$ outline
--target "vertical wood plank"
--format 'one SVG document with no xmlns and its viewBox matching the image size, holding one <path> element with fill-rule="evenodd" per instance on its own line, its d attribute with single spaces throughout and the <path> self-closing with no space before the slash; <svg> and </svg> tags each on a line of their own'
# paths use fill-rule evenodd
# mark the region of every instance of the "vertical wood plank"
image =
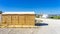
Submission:
<svg viewBox="0 0 60 34">
<path fill-rule="evenodd" d="M 25 23 L 24 19 L 24 16 L 19 16 L 19 24 L 21 25 L 25 24 L 24 21 Z"/>
</svg>

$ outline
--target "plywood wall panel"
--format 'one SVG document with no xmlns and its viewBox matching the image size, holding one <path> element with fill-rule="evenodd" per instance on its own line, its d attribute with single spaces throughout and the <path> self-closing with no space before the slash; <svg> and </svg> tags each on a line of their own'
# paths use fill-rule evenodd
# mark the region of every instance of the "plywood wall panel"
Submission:
<svg viewBox="0 0 60 34">
<path fill-rule="evenodd" d="M 11 16 L 7 16 L 6 19 L 6 23 L 10 25 L 11 23 Z"/>
<path fill-rule="evenodd" d="M 15 16 L 12 16 L 12 24 L 16 25 L 15 24 Z"/>
<path fill-rule="evenodd" d="M 18 25 L 18 16 L 15 16 L 15 24 Z"/>
<path fill-rule="evenodd" d="M 7 21 L 6 17 L 8 16 L 2 16 L 2 23 L 6 24 L 6 19 Z"/>
<path fill-rule="evenodd" d="M 16 25 L 17 23 L 18 25 L 18 16 L 12 16 L 12 24 Z"/>
<path fill-rule="evenodd" d="M 20 15 L 22 14 L 18 15 L 12 15 L 14 14 L 10 15 L 3 15 L 2 18 L 2 22 L 7 24 L 16 25 L 30 25 L 34 26 L 35 24 L 35 16 L 33 15 Z"/>
<path fill-rule="evenodd" d="M 24 18 L 25 20 L 24 16 L 19 16 L 19 24 L 21 25 L 25 24 Z"/>
<path fill-rule="evenodd" d="M 26 16 L 26 24 L 29 25 L 34 25 L 34 16 Z"/>
</svg>

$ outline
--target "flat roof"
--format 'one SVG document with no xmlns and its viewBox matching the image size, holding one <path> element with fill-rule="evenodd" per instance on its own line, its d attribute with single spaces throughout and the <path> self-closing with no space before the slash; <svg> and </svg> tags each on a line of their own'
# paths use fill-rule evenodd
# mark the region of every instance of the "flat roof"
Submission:
<svg viewBox="0 0 60 34">
<path fill-rule="evenodd" d="M 35 12 L 4 12 L 1 14 L 35 14 Z"/>
</svg>

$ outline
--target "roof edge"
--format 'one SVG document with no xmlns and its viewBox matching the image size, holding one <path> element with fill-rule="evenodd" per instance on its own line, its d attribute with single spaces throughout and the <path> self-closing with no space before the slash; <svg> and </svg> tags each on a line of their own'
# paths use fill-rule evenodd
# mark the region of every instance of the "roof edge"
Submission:
<svg viewBox="0 0 60 34">
<path fill-rule="evenodd" d="M 4 12 L 1 14 L 35 14 L 35 12 Z"/>
</svg>

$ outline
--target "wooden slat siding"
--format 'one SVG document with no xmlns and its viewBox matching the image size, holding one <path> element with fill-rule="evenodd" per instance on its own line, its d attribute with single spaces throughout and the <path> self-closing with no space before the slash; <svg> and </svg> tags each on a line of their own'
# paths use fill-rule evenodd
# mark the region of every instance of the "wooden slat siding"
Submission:
<svg viewBox="0 0 60 34">
<path fill-rule="evenodd" d="M 11 16 L 8 18 L 10 20 L 9 25 L 11 25 Z M 10 18 L 10 19 L 9 18 Z"/>
<path fill-rule="evenodd" d="M 2 18 L 2 23 L 5 22 L 4 17 L 3 15 Z"/>
<path fill-rule="evenodd" d="M 18 25 L 19 23 L 19 15 L 18 17 Z"/>
<path fill-rule="evenodd" d="M 24 16 L 19 16 L 19 22 L 22 26 L 23 25 L 25 21 L 24 20 Z"/>
<path fill-rule="evenodd" d="M 25 18 L 25 14 L 24 16 L 24 21 L 23 25 L 26 25 Z"/>
<path fill-rule="evenodd" d="M 19 23 L 19 15 L 18 17 L 18 25 Z"/>
<path fill-rule="evenodd" d="M 16 16 L 17 25 L 16 23 L 17 26 L 18 24 L 18 16 Z"/>
<path fill-rule="evenodd" d="M 24 17 L 25 25 L 27 25 L 26 22 L 26 16 Z"/>
<path fill-rule="evenodd" d="M 16 22 L 15 18 L 15 14 L 13 17 L 12 15 L 12 24 L 15 25 L 16 24 L 15 20 Z"/>
<path fill-rule="evenodd" d="M 11 26 L 12 24 L 12 15 L 11 17 Z"/>
<path fill-rule="evenodd" d="M 12 23 L 12 16 L 11 18 L 11 23 Z M 10 25 L 11 25 L 11 24 L 10 24 Z"/>
<path fill-rule="evenodd" d="M 27 25 L 30 25 L 32 23 L 30 22 L 31 20 L 29 19 L 33 17 L 27 16 L 26 17 L 26 21 Z"/>
<path fill-rule="evenodd" d="M 12 16 L 12 24 L 17 25 L 18 23 L 18 18 L 17 17 L 19 16 L 14 16 L 16 15 Z"/>
<path fill-rule="evenodd" d="M 18 23 L 18 16 L 15 16 L 15 25 L 19 24 Z"/>
<path fill-rule="evenodd" d="M 34 14 L 2 14 L 3 17 L 2 18 L 5 18 L 5 16 L 11 16 L 11 25 L 32 25 L 33 26 L 35 25 L 35 15 Z M 16 20 L 16 18 L 13 17 L 14 16 L 16 17 L 17 16 L 17 20 Z M 17 23 L 15 21 L 18 21 Z M 7 19 L 6 19 L 7 20 Z M 13 20 L 14 19 L 14 20 Z M 13 21 L 14 21 L 14 22 Z"/>
<path fill-rule="evenodd" d="M 6 16 L 2 16 L 2 23 L 5 24 L 6 24 Z"/>
<path fill-rule="evenodd" d="M 33 16 L 26 16 L 26 21 L 27 25 L 34 25 L 34 21 L 31 20 L 34 20 Z"/>
<path fill-rule="evenodd" d="M 11 16 L 7 16 L 6 19 L 7 19 L 6 22 L 7 24 L 11 25 Z"/>
<path fill-rule="evenodd" d="M 12 20 L 13 22 L 12 16 L 11 14 L 11 25 L 13 25 L 12 22 L 13 24 Z"/>
</svg>

